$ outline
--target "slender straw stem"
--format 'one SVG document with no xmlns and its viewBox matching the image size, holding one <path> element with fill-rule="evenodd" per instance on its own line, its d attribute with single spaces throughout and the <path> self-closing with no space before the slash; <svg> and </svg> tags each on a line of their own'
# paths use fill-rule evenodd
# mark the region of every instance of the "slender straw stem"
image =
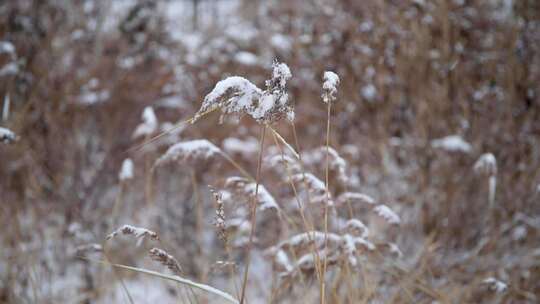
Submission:
<svg viewBox="0 0 540 304">
<path fill-rule="evenodd" d="M 325 183 L 327 200 L 324 209 L 324 219 L 325 247 L 325 252 L 327 252 L 328 240 L 328 205 L 330 200 L 329 181 L 329 163 L 330 129 L 331 103 L 332 102 L 328 102 L 327 113 L 326 143 L 326 158 L 325 179 Z M 327 265 L 327 256 L 325 254 L 323 264 L 321 286 L 321 304 L 325 304 L 325 277 Z"/>
<path fill-rule="evenodd" d="M 305 232 L 307 232 L 308 239 L 312 246 L 315 257 L 315 265 L 317 277 L 320 283 L 321 277 L 321 266 L 319 253 L 315 245 L 315 243 L 310 233 L 308 233 L 314 230 L 313 225 L 314 224 L 310 224 L 306 218 L 304 205 L 300 200 L 297 190 L 292 177 L 291 171 L 286 161 L 284 161 L 285 167 L 287 172 L 289 182 L 293 191 L 298 207 L 300 211 L 301 218 L 303 223 Z M 279 144 L 278 140 L 274 133 L 274 140 L 278 149 L 279 150 L 283 160 L 284 160 L 284 154 L 283 150 Z M 300 272 L 302 281 L 304 280 L 302 272 Z"/>
<path fill-rule="evenodd" d="M 253 244 L 253 238 L 255 233 L 256 223 L 256 214 L 258 202 L 257 201 L 258 192 L 260 179 L 263 149 L 266 131 L 266 124 L 261 127 L 260 143 L 259 150 L 258 163 L 257 167 L 255 192 L 254 196 L 252 200 L 251 213 L 251 229 L 249 239 L 245 270 L 244 271 L 240 302 L 240 304 L 243 304 L 245 299 L 245 292 L 247 284 L 251 256 L 251 252 Z"/>
</svg>

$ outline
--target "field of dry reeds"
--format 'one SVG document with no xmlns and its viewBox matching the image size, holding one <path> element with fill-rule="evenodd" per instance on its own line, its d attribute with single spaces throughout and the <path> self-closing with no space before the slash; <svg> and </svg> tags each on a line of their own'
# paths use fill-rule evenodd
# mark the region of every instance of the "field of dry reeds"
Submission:
<svg viewBox="0 0 540 304">
<path fill-rule="evenodd" d="M 0 3 L 0 303 L 519 303 L 540 302 L 540 2 L 533 0 L 364 0 L 263 1 L 259 0 L 19 0 Z"/>
</svg>

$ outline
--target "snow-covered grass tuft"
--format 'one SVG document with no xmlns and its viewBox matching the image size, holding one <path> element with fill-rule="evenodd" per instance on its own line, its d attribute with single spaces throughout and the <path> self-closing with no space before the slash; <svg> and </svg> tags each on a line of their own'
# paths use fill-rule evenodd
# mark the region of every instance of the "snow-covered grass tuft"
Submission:
<svg viewBox="0 0 540 304">
<path fill-rule="evenodd" d="M 323 75 L 323 91 L 322 96 L 321 96 L 324 103 L 328 103 L 332 102 L 336 100 L 337 88 L 340 82 L 339 76 L 335 73 L 331 71 L 325 71 Z"/>
<path fill-rule="evenodd" d="M 119 180 L 123 182 L 129 180 L 133 179 L 134 175 L 134 164 L 132 160 L 128 158 L 123 161 L 121 169 L 119 173 Z"/>
<path fill-rule="evenodd" d="M 187 163 L 193 163 L 210 160 L 222 153 L 220 149 L 209 141 L 205 139 L 198 139 L 196 140 L 186 141 L 175 144 L 168 149 L 164 155 L 157 159 L 154 165 L 159 166 L 170 163 L 176 163 L 180 164 Z"/>
<path fill-rule="evenodd" d="M 467 142 L 459 135 L 452 135 L 431 141 L 431 147 L 444 150 L 451 152 L 459 152 L 468 153 L 472 151 L 472 146 Z"/>
<path fill-rule="evenodd" d="M 193 123 L 210 112 L 221 109 L 223 115 L 230 114 L 238 116 L 247 114 L 260 123 L 272 123 L 286 116 L 291 121 L 294 117 L 294 111 L 290 104 L 286 90 L 286 83 L 292 76 L 290 70 L 286 64 L 275 62 L 273 66 L 272 78 L 266 81 L 267 90 L 262 90 L 244 77 L 236 76 L 229 77 L 218 82 L 210 93 L 206 95 L 201 107 L 194 117 Z"/>
<path fill-rule="evenodd" d="M 0 127 L 0 142 L 2 143 L 9 144 L 13 143 L 17 141 L 19 137 L 12 131 L 6 128 Z"/>
<path fill-rule="evenodd" d="M 158 130 L 158 120 L 152 107 L 145 107 L 142 114 L 142 124 L 138 125 L 133 133 L 132 137 L 135 139 L 152 135 Z"/>
<path fill-rule="evenodd" d="M 382 204 L 375 206 L 374 211 L 375 213 L 380 216 L 388 222 L 388 223 L 397 225 L 400 224 L 401 220 L 399 216 L 391 209 L 387 206 L 383 204 Z"/>
<path fill-rule="evenodd" d="M 497 293 L 503 293 L 507 291 L 508 287 L 508 285 L 502 281 L 497 279 L 493 277 L 490 277 L 482 281 L 483 283 L 488 285 L 490 289 Z"/>
<path fill-rule="evenodd" d="M 481 155 L 474 165 L 473 168 L 476 173 L 485 175 L 490 176 L 496 175 L 497 173 L 497 162 L 495 156 L 491 153 L 486 153 Z"/>
</svg>

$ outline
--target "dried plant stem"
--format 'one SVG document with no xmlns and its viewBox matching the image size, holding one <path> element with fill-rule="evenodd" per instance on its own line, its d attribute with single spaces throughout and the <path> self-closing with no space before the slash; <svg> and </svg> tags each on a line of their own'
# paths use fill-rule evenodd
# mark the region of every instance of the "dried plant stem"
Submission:
<svg viewBox="0 0 540 304">
<path fill-rule="evenodd" d="M 159 278 L 173 281 L 181 284 L 186 285 L 197 288 L 220 297 L 232 303 L 240 303 L 229 294 L 211 286 L 199 283 L 174 275 L 169 275 L 149 270 L 142 268 L 133 267 L 125 265 L 111 263 L 107 261 L 102 261 L 83 258 L 89 261 L 96 262 L 104 265 L 108 265 L 117 268 L 143 273 L 154 276 Z M 133 303 L 133 301 L 130 302 Z"/>
<path fill-rule="evenodd" d="M 326 156 L 325 179 L 325 183 L 327 200 L 324 206 L 324 227 L 325 239 L 324 244 L 325 252 L 327 252 L 328 240 L 328 205 L 330 200 L 329 181 L 329 157 L 330 135 L 330 125 L 331 107 L 332 103 L 328 101 L 327 114 L 326 142 Z M 322 275 L 321 284 L 321 304 L 325 304 L 325 277 L 327 265 L 327 256 L 325 255 L 323 263 Z"/>
<path fill-rule="evenodd" d="M 249 239 L 248 247 L 247 251 L 246 264 L 243 277 L 242 287 L 241 291 L 240 304 L 243 304 L 245 299 L 245 292 L 247 284 L 249 268 L 250 264 L 251 252 L 253 244 L 253 238 L 255 233 L 256 223 L 257 199 L 260 179 L 261 171 L 262 159 L 264 143 L 266 131 L 266 125 L 261 125 L 261 131 L 259 147 L 259 152 L 257 168 L 255 192 L 252 200 L 251 213 L 251 229 Z"/>
<path fill-rule="evenodd" d="M 222 152 L 221 155 L 234 167 L 238 170 L 239 170 L 242 175 L 244 175 L 244 177 L 252 181 L 254 181 L 254 178 L 243 168 L 227 154 L 224 152 Z"/>
<path fill-rule="evenodd" d="M 322 267 L 320 257 L 318 253 L 318 251 L 315 247 L 314 252 L 315 250 L 315 254 L 316 262 L 315 260 L 316 267 L 316 271 L 319 281 L 320 284 L 322 284 Z M 304 187 L 307 189 L 309 188 L 306 177 L 306 171 L 303 164 L 302 157 L 301 153 L 298 154 L 299 158 L 299 162 L 301 167 L 303 178 Z M 294 121 L 291 122 L 292 127 L 293 135 L 297 151 L 301 151 L 301 150 L 296 130 L 296 127 Z M 308 190 L 308 203 L 310 203 L 311 199 L 310 195 Z M 310 229 L 310 231 L 315 229 L 313 225 L 310 226 L 314 229 Z"/>
<path fill-rule="evenodd" d="M 313 224 L 308 221 L 305 215 L 305 210 L 304 206 L 301 202 L 295 185 L 293 181 L 291 172 L 287 162 L 284 162 L 287 171 L 288 179 L 292 189 L 299 209 L 305 232 L 313 231 L 314 229 Z M 320 282 L 321 276 L 320 261 L 321 261 L 318 250 L 315 246 L 315 242 L 313 242 L 312 236 L 308 232 L 308 239 L 312 245 L 315 256 L 315 264 L 317 277 Z M 284 153 L 274 133 L 274 139 L 277 147 L 281 155 L 284 159 Z M 301 276 L 302 281 L 304 276 Z"/>
<path fill-rule="evenodd" d="M 116 227 L 118 223 L 118 219 L 119 211 L 121 207 L 123 199 L 123 195 L 126 187 L 126 182 L 122 181 L 120 183 L 120 188 L 113 207 L 112 214 L 112 227 Z"/>
<path fill-rule="evenodd" d="M 232 264 L 228 266 L 230 275 L 230 278 L 234 288 L 237 299 L 238 298 L 240 297 L 240 290 L 239 290 L 236 278 L 236 271 L 235 266 L 236 265 Z M 232 260 L 232 255 L 231 250 L 228 244 L 225 245 L 225 249 L 227 256 L 228 260 Z"/>
<path fill-rule="evenodd" d="M 122 278 L 120 277 L 115 269 L 112 270 L 114 277 L 115 275 L 116 279 L 120 281 L 122 288 L 124 291 L 130 303 L 130 304 L 134 304 L 133 298 L 131 296 Z M 109 263 L 110 259 L 107 252 L 107 243 L 103 243 L 105 244 L 102 244 L 103 251 L 103 255 L 105 259 L 106 262 Z"/>
<path fill-rule="evenodd" d="M 272 132 L 284 145 L 286 147 L 290 150 L 297 159 L 300 159 L 300 157 L 299 153 L 295 151 L 293 147 L 275 130 L 270 126 L 267 127 L 272 131 Z"/>
<path fill-rule="evenodd" d="M 199 281 L 204 283 L 206 279 L 205 277 L 206 272 L 203 268 L 205 263 L 200 262 L 204 260 L 202 248 L 203 240 L 202 234 L 203 232 L 203 210 L 202 201 L 200 200 L 200 196 L 197 178 L 195 170 L 191 170 L 191 179 L 192 183 L 193 195 L 195 207 L 195 224 L 197 244 L 198 255 L 196 259 L 197 261 L 197 266 L 200 267 L 199 277 Z"/>
</svg>

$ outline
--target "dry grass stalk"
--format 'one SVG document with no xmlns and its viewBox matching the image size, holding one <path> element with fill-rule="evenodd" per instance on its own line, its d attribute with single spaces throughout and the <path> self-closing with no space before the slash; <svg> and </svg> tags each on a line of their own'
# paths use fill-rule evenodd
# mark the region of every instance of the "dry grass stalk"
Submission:
<svg viewBox="0 0 540 304">
<path fill-rule="evenodd" d="M 220 193 L 210 186 L 209 187 L 211 192 L 213 196 L 216 208 L 216 214 L 214 218 L 214 225 L 217 231 L 218 237 L 225 245 L 226 248 L 228 243 L 227 229 L 225 213 L 224 204 L 221 193 Z"/>
<path fill-rule="evenodd" d="M 183 271 L 179 263 L 174 257 L 163 250 L 158 248 L 153 248 L 149 250 L 149 255 L 151 258 L 153 260 L 160 263 L 165 266 L 170 270 L 177 275 L 181 275 Z"/>
</svg>

